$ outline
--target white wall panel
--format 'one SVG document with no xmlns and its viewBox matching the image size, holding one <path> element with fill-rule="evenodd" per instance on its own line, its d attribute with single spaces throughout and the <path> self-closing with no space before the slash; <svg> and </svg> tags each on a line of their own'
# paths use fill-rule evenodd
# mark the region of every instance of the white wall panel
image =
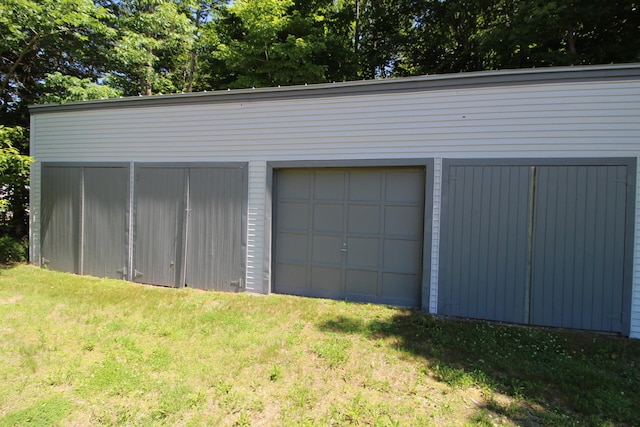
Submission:
<svg viewBox="0 0 640 427">
<path fill-rule="evenodd" d="M 246 285 L 246 289 L 250 291 L 262 293 L 270 292 L 266 285 L 269 277 L 265 277 L 265 270 L 269 271 L 269 265 L 265 265 L 265 249 L 264 245 L 265 239 L 265 204 L 266 182 L 266 162 L 262 161 L 251 161 L 249 165 L 247 239 Z"/>
<path fill-rule="evenodd" d="M 30 231 L 29 254 L 29 261 L 34 264 L 40 265 L 41 242 L 40 233 L 41 228 L 40 223 L 40 208 L 41 174 L 41 163 L 37 161 L 31 164 L 30 183 L 30 213 L 29 217 Z"/>
<path fill-rule="evenodd" d="M 437 315 L 438 289 L 439 256 L 440 250 L 440 236 L 441 214 L 442 173 L 442 158 L 438 157 L 434 159 L 434 174 L 433 197 L 432 227 L 431 258 L 430 296 L 429 308 L 429 312 Z"/>
<path fill-rule="evenodd" d="M 280 160 L 349 158 L 430 157 L 541 157 L 624 156 L 637 152 L 640 129 L 640 81 L 604 81 L 566 84 L 546 84 L 437 90 L 414 93 L 378 93 L 374 94 L 237 102 L 216 102 L 187 105 L 149 107 L 94 109 L 54 113 L 36 113 L 38 119 L 36 157 L 43 161 L 69 161 L 99 158 L 106 161 L 195 160 L 246 160 L 247 156 L 257 160 Z"/>
</svg>

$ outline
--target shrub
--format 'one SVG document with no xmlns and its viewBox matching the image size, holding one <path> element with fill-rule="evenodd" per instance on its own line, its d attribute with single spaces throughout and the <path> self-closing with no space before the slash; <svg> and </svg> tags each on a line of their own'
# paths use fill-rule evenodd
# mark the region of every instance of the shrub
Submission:
<svg viewBox="0 0 640 427">
<path fill-rule="evenodd" d="M 26 240 L 22 240 L 16 239 L 10 236 L 2 236 L 0 239 L 0 264 L 12 262 L 23 262 L 27 261 L 28 249 L 28 244 Z"/>
</svg>

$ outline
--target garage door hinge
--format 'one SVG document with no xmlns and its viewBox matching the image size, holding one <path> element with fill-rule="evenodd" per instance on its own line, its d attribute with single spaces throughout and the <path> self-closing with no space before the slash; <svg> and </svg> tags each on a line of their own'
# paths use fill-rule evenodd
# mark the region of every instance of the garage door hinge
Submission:
<svg viewBox="0 0 640 427">
<path fill-rule="evenodd" d="M 230 287 L 236 292 L 241 292 L 243 289 L 244 291 L 244 286 L 243 279 L 241 278 L 233 282 L 232 280 L 230 283 Z"/>
<path fill-rule="evenodd" d="M 117 274 L 118 273 L 124 277 L 126 277 L 127 273 L 127 269 L 126 266 L 125 266 L 121 268 L 116 270 Z"/>
</svg>

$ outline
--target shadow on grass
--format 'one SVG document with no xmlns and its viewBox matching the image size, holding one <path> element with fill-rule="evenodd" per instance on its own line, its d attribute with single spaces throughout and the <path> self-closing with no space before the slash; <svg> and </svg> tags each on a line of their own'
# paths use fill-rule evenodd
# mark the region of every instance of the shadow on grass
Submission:
<svg viewBox="0 0 640 427">
<path fill-rule="evenodd" d="M 438 380 L 459 388 L 479 386 L 489 398 L 486 405 L 479 408 L 477 424 L 490 424 L 491 417 L 504 417 L 519 425 L 637 425 L 640 403 L 640 341 L 592 333 L 532 328 L 479 321 L 442 318 L 415 311 L 398 309 L 397 315 L 388 320 L 375 320 L 366 322 L 356 318 L 341 317 L 323 322 L 319 326 L 321 330 L 347 334 L 359 334 L 373 340 L 394 337 L 394 346 L 425 361 L 427 372 Z M 507 395 L 513 399 L 500 399 L 499 395 Z"/>
</svg>

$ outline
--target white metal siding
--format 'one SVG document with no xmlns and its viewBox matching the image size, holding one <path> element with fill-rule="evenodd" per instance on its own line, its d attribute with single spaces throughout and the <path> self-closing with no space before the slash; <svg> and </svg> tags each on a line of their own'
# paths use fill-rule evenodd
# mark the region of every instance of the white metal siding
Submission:
<svg viewBox="0 0 640 427">
<path fill-rule="evenodd" d="M 442 158 L 438 157 L 434 159 L 434 173 L 433 196 L 432 231 L 431 264 L 430 293 L 429 312 L 433 314 L 437 314 L 438 289 L 439 257 L 440 249 L 441 200 L 442 178 Z"/>
<path fill-rule="evenodd" d="M 549 157 L 622 156 L 636 153 L 640 128 L 640 82 L 615 81 L 609 82 L 450 89 L 424 92 L 376 94 L 302 99 L 263 100 L 246 103 L 225 102 L 213 104 L 101 109 L 52 113 L 37 113 L 36 146 L 35 157 L 42 161 L 81 161 L 97 159 L 104 161 L 183 161 L 300 160 L 321 159 L 435 157 Z"/>
<path fill-rule="evenodd" d="M 265 205 L 266 183 L 266 161 L 251 161 L 249 165 L 248 211 L 247 232 L 246 289 L 250 291 L 268 293 L 267 285 L 269 280 L 270 263 L 265 263 L 265 250 L 269 250 L 264 246 L 265 240 Z"/>
<path fill-rule="evenodd" d="M 41 178 L 41 163 L 37 161 L 31 164 L 30 185 L 30 215 L 29 219 L 30 225 L 30 233 L 29 258 L 31 263 L 38 265 L 41 263 L 40 254 L 41 243 L 40 234 L 40 200 Z"/>
</svg>

